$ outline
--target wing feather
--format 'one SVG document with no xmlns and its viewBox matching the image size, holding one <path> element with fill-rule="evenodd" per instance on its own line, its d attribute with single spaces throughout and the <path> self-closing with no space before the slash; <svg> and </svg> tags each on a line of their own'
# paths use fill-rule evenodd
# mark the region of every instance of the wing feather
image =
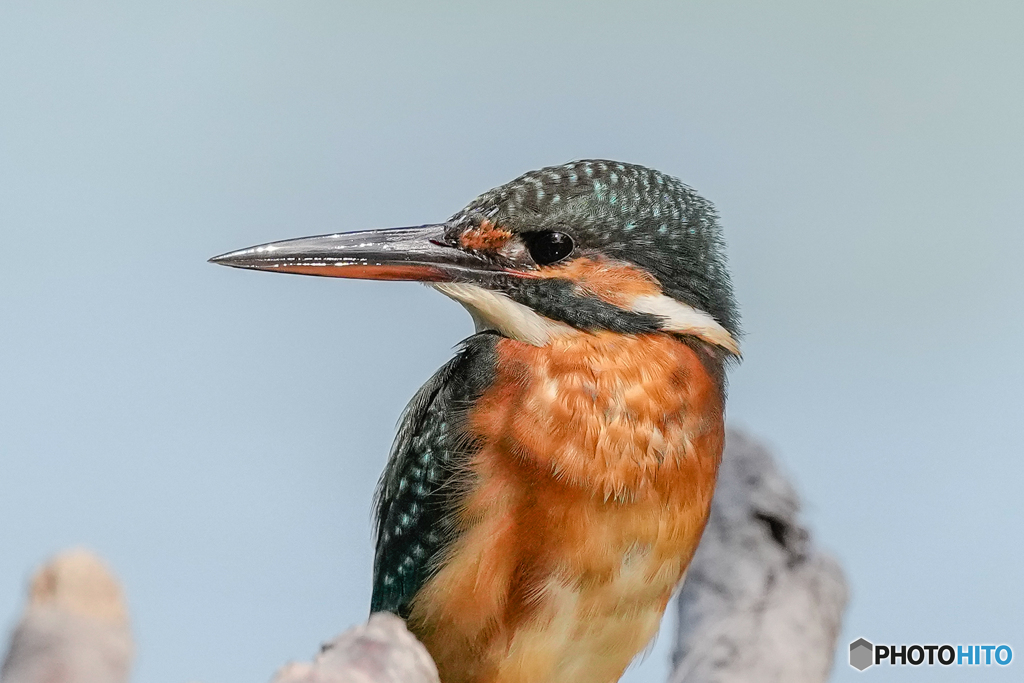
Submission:
<svg viewBox="0 0 1024 683">
<path fill-rule="evenodd" d="M 388 611 L 407 617 L 412 597 L 435 570 L 453 536 L 451 517 L 466 492 L 466 482 L 458 474 L 463 473 L 477 446 L 465 429 L 465 417 L 470 408 L 493 381 L 498 335 L 488 332 L 475 335 L 464 341 L 453 359 L 447 363 L 416 393 L 403 414 L 397 436 L 376 493 L 376 545 L 371 612 Z"/>
</svg>

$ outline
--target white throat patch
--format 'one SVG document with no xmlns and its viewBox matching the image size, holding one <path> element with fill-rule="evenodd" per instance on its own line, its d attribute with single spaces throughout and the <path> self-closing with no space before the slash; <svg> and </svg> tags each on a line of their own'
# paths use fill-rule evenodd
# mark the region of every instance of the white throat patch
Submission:
<svg viewBox="0 0 1024 683">
<path fill-rule="evenodd" d="M 509 338 L 536 346 L 544 346 L 555 336 L 578 334 L 581 332 L 566 324 L 543 316 L 503 294 L 476 285 L 463 283 L 431 283 L 430 286 L 462 304 L 470 313 L 473 318 L 477 331 L 494 330 Z"/>
</svg>

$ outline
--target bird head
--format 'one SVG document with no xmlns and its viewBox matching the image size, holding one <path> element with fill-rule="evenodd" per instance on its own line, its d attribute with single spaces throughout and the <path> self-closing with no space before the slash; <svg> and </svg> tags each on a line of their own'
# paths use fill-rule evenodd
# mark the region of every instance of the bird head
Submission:
<svg viewBox="0 0 1024 683">
<path fill-rule="evenodd" d="M 233 267 L 332 277 L 425 282 L 466 306 L 479 330 L 490 329 L 520 341 L 540 346 L 560 335 L 605 331 L 632 334 L 663 332 L 699 338 L 730 355 L 738 356 L 738 321 L 721 233 L 713 206 L 677 179 L 641 166 L 602 160 L 586 160 L 532 171 L 481 195 L 443 224 L 343 233 L 273 242 L 213 257 L 212 262 Z"/>
</svg>

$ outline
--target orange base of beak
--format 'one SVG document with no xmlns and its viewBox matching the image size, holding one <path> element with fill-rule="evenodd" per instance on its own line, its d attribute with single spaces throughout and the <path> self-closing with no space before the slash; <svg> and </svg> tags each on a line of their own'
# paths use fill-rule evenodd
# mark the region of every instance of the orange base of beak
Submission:
<svg viewBox="0 0 1024 683">
<path fill-rule="evenodd" d="M 308 275 L 352 279 L 402 281 L 439 282 L 450 279 L 439 269 L 429 266 L 413 265 L 276 265 L 272 267 L 261 269 L 279 272 Z"/>
</svg>

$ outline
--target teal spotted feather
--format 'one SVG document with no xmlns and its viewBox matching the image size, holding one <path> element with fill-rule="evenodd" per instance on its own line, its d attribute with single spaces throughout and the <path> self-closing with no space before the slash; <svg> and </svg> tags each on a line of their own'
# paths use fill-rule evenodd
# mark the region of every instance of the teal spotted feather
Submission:
<svg viewBox="0 0 1024 683">
<path fill-rule="evenodd" d="M 466 463 L 475 451 L 475 444 L 466 434 L 464 426 L 467 411 L 490 384 L 494 375 L 496 334 L 480 333 L 465 340 L 453 359 L 441 368 L 416 394 L 405 411 L 387 466 L 379 484 L 376 499 L 376 544 L 371 611 L 388 611 L 407 617 L 412 598 L 435 569 L 453 535 L 450 515 L 459 509 L 459 500 L 464 493 Z"/>
</svg>

